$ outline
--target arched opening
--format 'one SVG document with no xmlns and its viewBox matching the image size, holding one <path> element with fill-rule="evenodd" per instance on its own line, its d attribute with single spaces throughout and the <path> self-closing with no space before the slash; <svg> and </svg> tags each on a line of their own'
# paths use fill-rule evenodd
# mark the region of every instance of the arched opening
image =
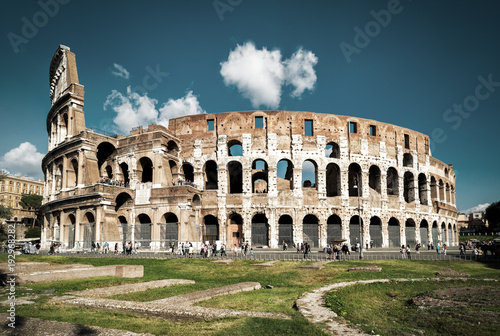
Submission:
<svg viewBox="0 0 500 336">
<path fill-rule="evenodd" d="M 428 233 L 429 227 L 428 228 L 428 223 L 425 219 L 421 221 L 419 230 L 420 232 L 420 242 L 422 246 L 423 247 L 427 246 L 429 242 L 428 237 L 429 231 Z"/>
<path fill-rule="evenodd" d="M 413 202 L 415 197 L 414 186 L 414 175 L 410 172 L 405 172 L 404 177 L 404 198 L 407 203 L 409 203 Z"/>
<path fill-rule="evenodd" d="M 319 247 L 319 222 L 318 218 L 314 215 L 309 214 L 304 217 L 303 222 L 303 242 L 306 243 L 306 242 L 312 247 Z"/>
<path fill-rule="evenodd" d="M 204 223 L 203 242 L 208 241 L 210 245 L 214 243 L 217 240 L 219 240 L 219 227 L 218 220 L 215 216 L 211 215 L 206 215 L 203 220 Z"/>
<path fill-rule="evenodd" d="M 335 241 L 341 242 L 339 241 L 342 239 L 341 226 L 341 219 L 338 215 L 332 214 L 334 215 L 329 216 L 327 220 L 327 244 L 331 244 Z"/>
<path fill-rule="evenodd" d="M 362 196 L 362 184 L 363 186 L 362 179 L 362 174 L 361 167 L 356 163 L 352 163 L 349 165 L 348 174 L 348 178 L 349 196 Z"/>
<path fill-rule="evenodd" d="M 150 217 L 146 214 L 140 214 L 137 219 L 135 227 L 134 241 L 136 242 L 140 242 L 141 246 L 145 247 L 149 247 L 151 242 L 151 229 L 152 223 Z"/>
<path fill-rule="evenodd" d="M 252 164 L 252 193 L 268 193 L 268 167 L 267 162 L 261 159 L 256 159 Z"/>
<path fill-rule="evenodd" d="M 208 190 L 217 190 L 218 188 L 218 167 L 215 161 L 211 160 L 210 160 L 205 163 L 205 170 L 204 168 L 205 176 L 205 189 Z"/>
<path fill-rule="evenodd" d="M 148 157 L 142 157 L 139 161 L 139 165 L 140 171 L 139 169 L 138 173 L 140 177 L 140 180 L 142 183 L 153 182 L 153 164 L 150 158 Z"/>
<path fill-rule="evenodd" d="M 327 165 L 326 174 L 326 187 L 327 197 L 329 197 L 340 196 L 341 190 L 340 168 L 339 168 L 337 164 L 333 163 L 331 163 Z"/>
<path fill-rule="evenodd" d="M 414 247 L 416 243 L 416 234 L 415 236 L 416 225 L 413 219 L 410 218 L 406 220 L 405 227 L 406 246 Z"/>
<path fill-rule="evenodd" d="M 393 217 L 389 219 L 388 225 L 389 243 L 389 247 L 400 247 L 400 226 L 399 221 L 395 218 Z"/>
<path fill-rule="evenodd" d="M 243 150 L 241 142 L 237 140 L 232 140 L 228 142 L 228 156 L 242 156 L 243 154 Z"/>
<path fill-rule="evenodd" d="M 237 194 L 242 193 L 243 189 L 242 190 L 243 181 L 242 172 L 243 172 L 241 163 L 236 161 L 232 161 L 228 163 L 229 185 L 229 193 L 232 194 Z"/>
<path fill-rule="evenodd" d="M 370 231 L 370 246 L 373 247 L 382 247 L 382 222 L 380 218 L 376 216 L 370 218 L 369 233 Z"/>
<path fill-rule="evenodd" d="M 425 205 L 429 204 L 428 203 L 427 196 L 427 179 L 425 175 L 425 174 L 422 173 L 418 175 L 418 184 L 419 196 L 420 204 Z"/>
<path fill-rule="evenodd" d="M 448 178 L 449 176 L 448 177 L 449 172 L 448 168 L 445 168 L 444 171 L 445 176 Z"/>
<path fill-rule="evenodd" d="M 107 142 L 103 142 L 98 145 L 97 149 L 98 171 L 99 169 L 100 178 L 104 177 L 103 174 L 104 173 L 101 168 L 106 161 L 110 165 L 116 154 L 116 148 L 111 143 Z"/>
<path fill-rule="evenodd" d="M 291 247 L 293 243 L 293 220 L 291 216 L 287 215 L 283 215 L 279 218 L 278 225 L 279 223 L 278 234 L 278 243 L 282 245 L 283 241 L 286 242 L 287 245 Z"/>
<path fill-rule="evenodd" d="M 177 244 L 178 240 L 178 217 L 174 214 L 169 212 L 164 214 L 162 218 L 164 223 L 160 227 L 161 231 L 160 235 L 164 241 L 164 246 L 170 246 L 170 244 Z"/>
<path fill-rule="evenodd" d="M 305 160 L 302 165 L 302 186 L 305 188 L 317 188 L 317 183 L 316 185 L 317 177 L 317 166 L 314 160 Z"/>
<path fill-rule="evenodd" d="M 168 162 L 168 166 L 170 170 L 170 176 L 172 177 L 172 181 L 173 185 L 177 185 L 175 184 L 179 182 L 178 180 L 179 176 L 179 169 L 176 161 L 172 160 L 169 160 Z"/>
<path fill-rule="evenodd" d="M 362 228 L 363 224 L 363 220 L 357 215 L 355 215 L 351 217 L 349 224 L 349 229 L 350 245 L 352 246 L 359 242 L 360 244 L 364 243 L 360 241 L 360 222 Z"/>
<path fill-rule="evenodd" d="M 191 202 L 193 208 L 197 208 L 201 206 L 201 200 L 199 196 L 200 195 L 194 195 Z"/>
<path fill-rule="evenodd" d="M 446 192 L 446 201 L 449 203 L 451 203 L 451 198 L 450 187 L 448 183 L 446 183 L 446 188 L 445 186 L 446 190 L 445 188 Z"/>
<path fill-rule="evenodd" d="M 167 144 L 167 153 L 173 155 L 173 156 L 177 156 L 178 151 L 179 153 L 179 148 L 176 142 L 172 140 L 169 140 Z"/>
<path fill-rule="evenodd" d="M 84 214 L 83 221 L 83 230 L 84 235 L 83 240 L 84 240 L 83 247 L 86 249 L 90 249 L 92 246 L 92 244 L 95 240 L 95 220 L 94 216 L 91 212 L 87 212 Z"/>
<path fill-rule="evenodd" d="M 189 163 L 183 163 L 182 168 L 184 175 L 184 180 L 187 182 L 194 182 L 194 171 L 193 166 Z"/>
<path fill-rule="evenodd" d="M 337 143 L 333 142 L 330 142 L 326 145 L 325 150 L 325 157 L 330 158 L 340 158 L 340 149 Z"/>
<path fill-rule="evenodd" d="M 452 205 L 456 205 L 456 195 L 455 190 L 453 185 L 450 185 L 451 195 L 451 203 Z"/>
<path fill-rule="evenodd" d="M 399 195 L 399 179 L 398 174 L 396 169 L 392 167 L 390 167 L 387 171 L 387 195 L 395 195 L 395 196 Z"/>
<path fill-rule="evenodd" d="M 440 239 L 442 244 L 440 245 L 447 244 L 448 238 L 448 234 L 446 228 L 446 224 L 443 222 L 442 221 L 441 228 L 441 239 Z"/>
<path fill-rule="evenodd" d="M 438 197 L 438 187 L 437 182 L 434 176 L 431 176 L 431 186 L 430 184 L 431 190 L 431 198 L 432 200 L 436 200 Z"/>
<path fill-rule="evenodd" d="M 235 245 L 240 247 L 244 240 L 243 233 L 243 221 L 241 215 L 237 214 L 232 214 L 229 216 L 228 235 L 228 243 L 231 247 Z"/>
<path fill-rule="evenodd" d="M 132 197 L 127 193 L 123 192 L 119 194 L 118 194 L 115 200 L 116 205 L 115 206 L 115 211 L 118 212 L 122 207 L 125 208 L 129 208 L 133 206 L 133 202 Z"/>
<path fill-rule="evenodd" d="M 58 164 L 55 176 L 56 186 L 56 190 L 58 191 L 62 189 L 63 173 L 63 168 L 62 164 Z"/>
<path fill-rule="evenodd" d="M 68 237 L 67 239 L 68 243 L 68 247 L 69 249 L 73 249 L 75 246 L 75 233 L 76 219 L 74 215 L 73 214 L 69 214 L 68 217 Z"/>
<path fill-rule="evenodd" d="M 68 171 L 68 187 L 76 187 L 78 184 L 78 162 L 76 159 L 72 159 L 69 166 L 70 169 Z"/>
<path fill-rule="evenodd" d="M 403 166 L 406 167 L 413 167 L 413 158 L 411 154 L 407 153 L 406 152 L 403 156 Z"/>
<path fill-rule="evenodd" d="M 381 172 L 378 166 L 374 165 L 372 165 L 369 170 L 369 188 L 379 194 L 381 193 Z"/>
<path fill-rule="evenodd" d="M 68 134 L 68 114 L 66 113 L 65 112 L 62 116 L 61 134 L 61 141 L 63 141 L 67 138 Z"/>
<path fill-rule="evenodd" d="M 454 242 L 454 238 L 452 234 L 453 233 L 452 228 L 452 227 L 451 223 L 448 223 L 447 240 L 448 244 L 453 244 Z"/>
<path fill-rule="evenodd" d="M 252 219 L 252 225 L 251 229 L 252 235 L 252 245 L 256 247 L 261 246 L 268 246 L 269 242 L 269 228 L 268 221 L 267 217 L 263 214 L 256 214 Z"/>
<path fill-rule="evenodd" d="M 112 167 L 109 165 L 108 165 L 105 167 L 105 171 L 106 175 L 109 179 L 113 179 L 113 174 Z"/>
<path fill-rule="evenodd" d="M 126 163 L 122 163 L 118 166 L 120 166 L 120 170 L 123 178 L 123 182 L 124 182 L 126 187 L 128 187 L 130 181 L 129 176 L 128 166 Z"/>
<path fill-rule="evenodd" d="M 439 230 L 437 221 L 434 221 L 432 227 L 432 242 L 434 246 L 438 243 L 439 239 Z"/>
<path fill-rule="evenodd" d="M 439 183 L 439 198 L 440 202 L 445 202 L 445 195 L 444 184 L 442 180 L 440 178 Z"/>
<path fill-rule="evenodd" d="M 290 160 L 284 159 L 283 159 L 278 162 L 277 167 L 277 189 L 280 190 L 292 190 L 293 188 L 293 165 Z"/>
<path fill-rule="evenodd" d="M 118 227 L 122 243 L 123 242 L 127 242 L 132 240 L 131 233 L 132 233 L 131 228 L 128 224 L 125 216 L 119 216 L 118 219 L 119 222 Z"/>
</svg>

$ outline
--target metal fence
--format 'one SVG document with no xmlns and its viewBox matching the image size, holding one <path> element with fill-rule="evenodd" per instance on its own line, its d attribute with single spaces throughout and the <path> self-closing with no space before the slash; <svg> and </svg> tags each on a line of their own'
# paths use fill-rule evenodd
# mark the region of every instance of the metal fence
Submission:
<svg viewBox="0 0 500 336">
<path fill-rule="evenodd" d="M 177 259 L 213 259 L 255 260 L 270 261 L 276 260 L 289 261 L 328 261 L 330 260 L 339 261 L 360 260 L 359 253 L 337 255 L 334 259 L 327 254 L 322 252 L 309 254 L 305 257 L 303 253 L 281 253 L 273 252 L 269 253 L 261 252 L 256 253 L 252 256 L 249 251 L 246 255 L 241 253 L 235 255 L 229 251 L 226 256 L 221 256 L 220 253 L 206 257 L 198 252 L 191 255 L 187 255 L 171 254 L 165 251 L 151 251 L 144 250 L 128 255 L 121 253 L 115 254 L 111 251 L 107 254 L 100 252 L 83 251 L 56 253 L 61 256 L 103 258 L 154 258 Z M 500 262 L 500 256 L 484 255 L 479 259 L 471 254 L 460 255 L 456 254 L 420 254 L 412 253 L 410 258 L 406 257 L 402 258 L 400 254 L 393 253 L 377 255 L 365 254 L 363 260 L 438 260 L 461 261 L 481 261 L 486 262 L 493 261 Z M 49 251 L 40 251 L 40 255 L 47 255 Z"/>
</svg>

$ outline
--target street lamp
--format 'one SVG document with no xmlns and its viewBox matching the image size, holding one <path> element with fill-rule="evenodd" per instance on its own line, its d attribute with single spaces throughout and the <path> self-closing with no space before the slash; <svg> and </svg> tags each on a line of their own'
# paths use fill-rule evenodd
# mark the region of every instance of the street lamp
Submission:
<svg viewBox="0 0 500 336">
<path fill-rule="evenodd" d="M 362 188 L 358 188 L 359 175 L 360 174 L 356 173 L 356 179 L 355 179 L 353 188 L 358 190 L 357 191 L 358 209 L 359 230 L 360 232 L 360 253 L 359 258 L 362 259 L 363 259 L 363 233 L 361 219 L 360 199 L 359 195 L 360 193 L 360 189 Z"/>
</svg>

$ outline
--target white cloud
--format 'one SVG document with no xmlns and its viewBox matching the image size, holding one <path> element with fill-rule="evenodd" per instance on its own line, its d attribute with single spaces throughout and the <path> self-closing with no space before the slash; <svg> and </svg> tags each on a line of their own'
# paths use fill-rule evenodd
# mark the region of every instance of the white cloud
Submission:
<svg viewBox="0 0 500 336">
<path fill-rule="evenodd" d="M 123 66 L 116 63 L 113 64 L 114 68 L 118 71 L 112 71 L 112 73 L 113 75 L 127 79 L 129 79 L 129 73 Z"/>
<path fill-rule="evenodd" d="M 161 124 L 168 127 L 168 119 L 182 116 L 203 113 L 207 113 L 201 108 L 196 96 L 190 91 L 183 97 L 176 100 L 171 99 L 158 110 L 156 108 L 157 100 L 133 91 L 128 87 L 125 95 L 115 90 L 108 96 L 104 105 L 104 109 L 111 107 L 117 114 L 113 120 L 120 132 L 127 133 L 133 128 L 139 126 L 146 127 L 151 124 Z"/>
<path fill-rule="evenodd" d="M 206 113 L 201 107 L 197 98 L 190 90 L 185 96 L 176 100 L 170 99 L 159 109 L 160 115 L 158 121 L 158 123 L 168 128 L 168 120 L 174 118 L 189 115 L 201 114 Z"/>
<path fill-rule="evenodd" d="M 28 142 L 23 142 L 18 147 L 12 149 L 3 155 L 0 159 L 0 167 L 10 172 L 14 175 L 18 175 L 30 177 L 37 179 L 43 178 L 43 173 L 41 167 L 41 162 L 44 156 L 44 154 L 37 152 L 37 148 L 32 144 Z"/>
<path fill-rule="evenodd" d="M 486 208 L 491 204 L 487 203 L 483 203 L 485 204 L 480 204 L 469 209 L 462 211 L 462 212 L 466 214 L 470 214 L 474 212 L 481 212 L 486 210 Z"/>
<path fill-rule="evenodd" d="M 288 84 L 295 86 L 295 90 L 291 94 L 292 97 L 300 97 L 306 89 L 313 91 L 317 78 L 314 68 L 318 61 L 318 58 L 310 51 L 304 51 L 301 47 L 297 52 L 293 54 L 291 58 L 285 61 L 285 72 L 287 85 Z"/>
<path fill-rule="evenodd" d="M 220 72 L 224 79 L 225 85 L 235 85 L 244 97 L 250 99 L 253 106 L 258 107 L 263 104 L 274 108 L 279 105 L 281 94 L 281 89 L 284 79 L 284 67 L 281 61 L 281 54 L 279 50 L 269 51 L 265 48 L 257 51 L 253 43 L 248 42 L 242 46 L 238 45 L 235 50 L 231 51 L 227 61 L 222 63 Z"/>
<path fill-rule="evenodd" d="M 262 105 L 274 108 L 278 107 L 281 99 L 282 89 L 283 85 L 291 85 L 295 87 L 294 91 L 290 95 L 295 98 L 300 97 L 306 89 L 313 90 L 317 78 L 314 70 L 314 66 L 318 60 L 316 56 L 310 51 L 305 51 L 301 48 L 288 59 L 281 61 L 281 52 L 278 50 L 269 51 L 265 47 L 259 50 L 256 49 L 254 43 L 248 42 L 243 45 L 239 45 L 229 53 L 228 60 L 221 63 L 221 68 L 220 72 L 224 80 L 225 86 L 235 85 L 243 96 L 251 101 L 253 107 L 257 108 Z"/>
</svg>

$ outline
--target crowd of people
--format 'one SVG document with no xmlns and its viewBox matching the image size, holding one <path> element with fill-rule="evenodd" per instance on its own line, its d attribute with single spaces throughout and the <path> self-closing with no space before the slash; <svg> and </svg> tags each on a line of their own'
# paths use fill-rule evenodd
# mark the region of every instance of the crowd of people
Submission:
<svg viewBox="0 0 500 336">
<path fill-rule="evenodd" d="M 185 179 L 179 178 L 177 182 L 177 186 L 190 186 L 196 188 L 198 187 L 194 184 L 194 182 L 187 179 Z M 176 186 L 175 181 L 173 185 Z"/>
<path fill-rule="evenodd" d="M 122 180 L 117 180 L 111 179 L 107 177 L 104 177 L 100 179 L 100 183 L 103 184 L 105 184 L 115 186 L 128 188 L 129 187 L 129 183 Z"/>
</svg>

